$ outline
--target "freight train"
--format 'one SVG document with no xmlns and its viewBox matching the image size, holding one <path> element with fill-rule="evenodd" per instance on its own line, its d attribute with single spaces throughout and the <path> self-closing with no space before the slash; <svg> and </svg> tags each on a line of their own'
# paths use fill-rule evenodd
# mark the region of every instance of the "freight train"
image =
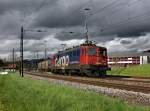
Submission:
<svg viewBox="0 0 150 111">
<path fill-rule="evenodd" d="M 52 72 L 52 73 L 61 74 L 65 74 L 69 75 L 74 74 L 80 75 L 97 76 L 106 75 L 106 71 L 110 69 L 108 66 L 107 57 L 107 50 L 105 47 L 101 47 L 97 46 L 91 42 L 86 43 L 85 41 L 85 43 L 75 47 L 67 49 L 63 51 L 60 51 L 54 55 L 53 55 L 51 59 L 49 60 L 44 61 L 38 64 L 38 69 L 41 70 L 48 70 Z"/>
<path fill-rule="evenodd" d="M 38 70 L 41 71 L 47 71 L 45 72 L 50 71 L 51 61 L 51 59 L 46 59 L 48 60 L 44 60 L 38 63 Z"/>
</svg>

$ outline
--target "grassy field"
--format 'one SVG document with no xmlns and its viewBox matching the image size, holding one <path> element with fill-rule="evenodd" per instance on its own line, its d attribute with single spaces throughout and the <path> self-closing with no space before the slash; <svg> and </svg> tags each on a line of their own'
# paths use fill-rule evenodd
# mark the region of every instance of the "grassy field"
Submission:
<svg viewBox="0 0 150 111">
<path fill-rule="evenodd" d="M 10 75 L 0 76 L 0 111 L 150 111 L 149 107 L 131 106 L 119 100 L 113 99 L 105 96 L 90 92 L 81 91 L 81 90 L 68 87 L 67 88 L 63 86 L 57 85 L 52 84 L 45 81 L 36 80 L 32 80 L 25 78 L 20 78 L 22 77 L 15 75 L 17 74 L 12 74 Z"/>
<path fill-rule="evenodd" d="M 139 66 L 132 66 L 124 68 L 116 68 L 118 67 L 112 68 L 112 70 L 107 72 L 108 74 L 115 75 L 122 75 L 133 76 L 137 76 L 150 77 L 150 65 L 143 65 Z"/>
</svg>

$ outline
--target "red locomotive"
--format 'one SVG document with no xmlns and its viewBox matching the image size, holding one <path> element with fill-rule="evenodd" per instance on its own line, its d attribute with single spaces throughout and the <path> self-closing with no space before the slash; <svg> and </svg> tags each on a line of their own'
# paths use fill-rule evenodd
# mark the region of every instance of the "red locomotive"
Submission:
<svg viewBox="0 0 150 111">
<path fill-rule="evenodd" d="M 97 46 L 91 42 L 89 40 L 88 43 L 86 41 L 85 43 L 75 47 L 61 51 L 54 55 L 51 60 L 51 66 L 50 68 L 51 72 L 55 73 L 68 74 L 88 75 L 92 76 L 93 75 L 97 75 L 102 76 L 100 75 L 105 75 L 107 70 L 108 70 L 107 57 L 107 49 L 105 47 L 101 47 Z"/>
<path fill-rule="evenodd" d="M 107 57 L 107 50 L 105 47 L 101 47 L 97 46 L 92 42 L 88 40 L 88 30 L 87 23 L 85 23 L 86 33 L 86 39 L 85 43 L 75 47 L 61 51 L 54 55 L 51 60 L 51 64 L 49 65 L 48 65 L 51 72 L 58 74 L 71 74 L 86 75 L 90 75 L 90 76 L 94 75 L 102 76 L 100 75 L 105 75 L 107 70 L 110 68 L 108 68 Z"/>
</svg>

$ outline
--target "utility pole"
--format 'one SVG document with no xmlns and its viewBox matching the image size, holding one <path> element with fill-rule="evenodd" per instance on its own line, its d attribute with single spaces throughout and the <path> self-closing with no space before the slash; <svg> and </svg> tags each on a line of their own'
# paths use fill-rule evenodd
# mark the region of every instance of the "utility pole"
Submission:
<svg viewBox="0 0 150 111">
<path fill-rule="evenodd" d="M 46 66 L 47 65 L 46 63 L 49 61 L 46 61 L 47 57 L 47 41 L 44 41 L 45 50 L 45 71 L 46 73 L 46 67 L 48 68 L 48 66 Z"/>
<path fill-rule="evenodd" d="M 33 57 L 34 55 L 33 59 L 36 59 L 36 51 L 33 51 Z"/>
<path fill-rule="evenodd" d="M 37 51 L 37 58 L 36 56 L 37 61 L 36 65 L 37 65 L 36 69 L 38 70 L 38 60 L 39 56 L 38 53 L 38 49 Z"/>
<path fill-rule="evenodd" d="M 15 72 L 14 68 L 15 66 L 15 57 L 14 59 L 15 55 L 14 57 L 15 51 L 13 47 L 12 58 L 13 56 L 13 72 Z"/>
<path fill-rule="evenodd" d="M 47 41 L 46 40 L 44 41 L 45 53 L 44 51 L 45 55 L 45 61 L 47 57 Z"/>
<path fill-rule="evenodd" d="M 24 77 L 23 70 L 23 42 L 24 30 L 22 25 L 21 29 L 21 33 L 20 44 L 20 59 L 21 57 L 20 64 L 20 73 L 21 77 Z"/>
<path fill-rule="evenodd" d="M 35 32 L 44 32 L 46 31 L 36 30 L 31 30 L 33 29 L 29 30 L 24 30 L 23 26 L 21 26 L 21 31 L 20 44 L 20 74 L 23 78 L 24 77 L 23 68 L 24 68 L 23 63 L 23 57 L 24 59 L 23 52 L 23 47 L 24 43 L 23 45 L 24 34 L 26 31 Z"/>
<path fill-rule="evenodd" d="M 47 50 L 45 46 L 45 61 L 47 57 Z"/>
</svg>

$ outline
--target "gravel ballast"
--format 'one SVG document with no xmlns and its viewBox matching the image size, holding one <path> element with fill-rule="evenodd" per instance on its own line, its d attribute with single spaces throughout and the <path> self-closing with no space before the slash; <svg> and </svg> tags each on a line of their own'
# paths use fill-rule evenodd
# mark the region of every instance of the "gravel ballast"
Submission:
<svg viewBox="0 0 150 111">
<path fill-rule="evenodd" d="M 59 80 L 53 79 L 42 77 L 30 75 L 26 75 L 29 77 L 33 79 L 44 80 L 57 84 L 66 86 L 70 86 L 76 88 L 77 88 L 88 91 L 92 91 L 98 93 L 104 94 L 115 98 L 118 98 L 122 100 L 126 101 L 131 104 L 139 105 L 150 106 L 150 94 L 145 94 L 143 93 L 130 91 L 117 89 L 104 87 L 91 85 L 84 84 L 72 82 L 65 81 L 63 80 Z"/>
</svg>

